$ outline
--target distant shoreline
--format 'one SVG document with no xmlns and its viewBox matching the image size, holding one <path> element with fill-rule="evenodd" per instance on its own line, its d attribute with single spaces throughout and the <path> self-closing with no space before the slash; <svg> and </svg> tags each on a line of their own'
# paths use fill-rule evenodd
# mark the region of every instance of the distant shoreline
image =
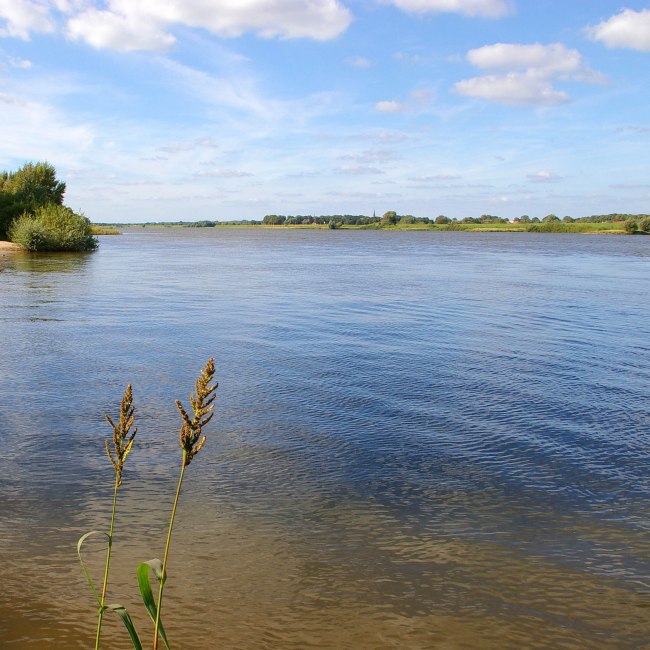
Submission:
<svg viewBox="0 0 650 650">
<path fill-rule="evenodd" d="M 351 225 L 341 224 L 336 226 L 335 230 L 367 230 L 391 232 L 407 232 L 411 231 L 424 232 L 477 232 L 488 233 L 492 232 L 523 233 L 558 233 L 622 235 L 626 234 L 624 222 L 581 223 L 521 224 L 517 223 L 501 224 L 433 224 L 375 225 Z M 191 228 L 197 230 L 242 229 L 255 230 L 328 230 L 333 228 L 325 224 L 307 224 L 285 225 L 218 223 L 213 226 L 197 226 L 192 223 L 163 222 L 140 224 L 110 224 L 110 228 L 116 228 L 118 232 L 104 233 L 100 234 L 118 234 L 119 229 L 182 229 Z M 101 224 L 103 228 L 109 224 Z"/>
</svg>

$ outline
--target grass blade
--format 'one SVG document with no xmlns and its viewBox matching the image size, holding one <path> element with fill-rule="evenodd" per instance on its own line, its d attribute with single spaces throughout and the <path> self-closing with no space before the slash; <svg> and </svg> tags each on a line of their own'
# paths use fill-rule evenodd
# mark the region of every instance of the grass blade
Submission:
<svg viewBox="0 0 650 650">
<path fill-rule="evenodd" d="M 154 624 L 156 623 L 157 613 L 157 607 L 154 598 L 149 576 L 150 570 L 159 582 L 164 583 L 166 578 L 162 572 L 162 562 L 158 559 L 154 559 L 138 565 L 137 574 L 138 583 L 141 595 L 146 608 Z M 159 632 L 168 650 L 171 650 L 161 621 L 159 621 Z"/>
<path fill-rule="evenodd" d="M 93 535 L 104 535 L 110 542 L 110 537 L 104 532 L 95 530 L 86 533 L 79 538 L 77 545 L 77 552 L 83 571 L 88 583 L 89 584 L 98 603 L 101 608 L 101 598 L 94 584 L 82 557 L 81 550 L 84 542 Z"/>
<path fill-rule="evenodd" d="M 126 609 L 121 605 L 117 604 L 107 605 L 107 609 L 114 611 L 119 616 L 128 632 L 133 646 L 135 650 L 143 650 L 141 642 L 132 620 Z"/>
</svg>

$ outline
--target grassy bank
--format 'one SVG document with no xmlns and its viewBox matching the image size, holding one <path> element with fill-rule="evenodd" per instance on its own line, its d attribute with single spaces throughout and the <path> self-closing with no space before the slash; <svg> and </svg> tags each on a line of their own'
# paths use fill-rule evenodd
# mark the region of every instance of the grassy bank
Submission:
<svg viewBox="0 0 650 650">
<path fill-rule="evenodd" d="M 91 231 L 93 235 L 121 235 L 122 233 L 116 226 L 98 225 L 93 224 L 91 227 Z"/>
<path fill-rule="evenodd" d="M 502 232 L 565 233 L 588 234 L 625 234 L 625 222 L 592 223 L 588 222 L 564 223 L 550 222 L 552 223 L 498 223 L 473 224 L 469 223 L 431 224 L 422 223 L 389 225 L 381 223 L 373 223 L 365 225 L 356 225 L 336 224 L 336 230 L 371 230 L 394 231 L 453 231 L 476 232 Z M 237 223 L 217 223 L 207 228 L 228 229 L 305 230 L 327 230 L 332 228 L 327 224 L 273 225 Z M 138 228 L 151 229 L 196 227 L 189 223 L 182 224 L 176 223 L 150 223 L 146 224 L 125 224 L 94 226 L 92 228 L 101 228 L 102 232 L 94 232 L 94 234 L 120 234 L 119 228 Z"/>
</svg>

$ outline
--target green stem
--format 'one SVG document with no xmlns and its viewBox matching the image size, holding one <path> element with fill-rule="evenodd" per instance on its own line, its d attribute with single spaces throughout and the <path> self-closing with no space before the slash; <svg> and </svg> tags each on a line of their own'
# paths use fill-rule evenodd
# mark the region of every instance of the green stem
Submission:
<svg viewBox="0 0 650 650">
<path fill-rule="evenodd" d="M 98 615 L 98 621 L 96 635 L 95 650 L 99 650 L 103 614 L 105 610 L 105 600 L 107 588 L 113 537 L 118 489 L 119 485 L 119 476 L 116 474 L 112 507 L 110 528 L 109 532 L 103 584 Z"/>
<path fill-rule="evenodd" d="M 183 449 L 182 467 L 178 483 L 173 506 L 166 542 L 162 565 L 162 573 L 160 581 L 157 605 L 153 644 L 153 650 L 158 650 L 158 643 L 160 620 L 160 616 L 163 593 L 164 585 L 166 578 L 166 569 L 168 556 L 170 545 L 173 526 L 178 503 L 182 484 L 186 465 L 187 451 Z"/>
</svg>

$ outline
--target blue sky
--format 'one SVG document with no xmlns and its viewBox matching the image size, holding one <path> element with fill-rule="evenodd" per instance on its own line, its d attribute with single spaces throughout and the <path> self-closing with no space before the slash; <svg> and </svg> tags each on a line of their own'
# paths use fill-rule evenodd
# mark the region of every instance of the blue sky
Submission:
<svg viewBox="0 0 650 650">
<path fill-rule="evenodd" d="M 130 221 L 262 218 L 265 214 L 380 214 L 388 210 L 419 216 L 476 216 L 487 213 L 506 217 L 650 212 L 650 2 L 589 0 L 109 0 L 0 0 L 0 169 L 12 170 L 29 160 L 51 161 L 67 184 L 66 203 L 96 221 Z"/>
</svg>

